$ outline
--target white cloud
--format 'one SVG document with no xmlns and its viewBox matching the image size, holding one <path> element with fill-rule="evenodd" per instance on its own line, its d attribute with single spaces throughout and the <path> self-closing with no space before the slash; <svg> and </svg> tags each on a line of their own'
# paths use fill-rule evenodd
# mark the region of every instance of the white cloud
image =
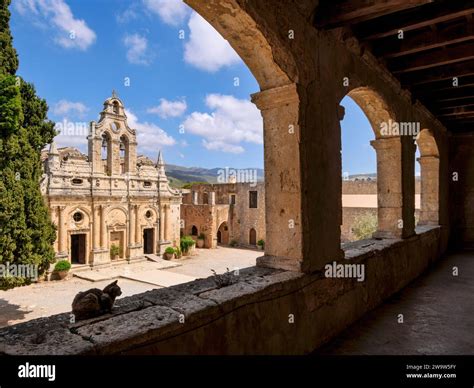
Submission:
<svg viewBox="0 0 474 388">
<path fill-rule="evenodd" d="M 135 114 L 129 110 L 125 110 L 128 120 L 128 124 L 132 129 L 136 129 L 137 135 L 138 148 L 145 153 L 149 153 L 156 154 L 161 147 L 174 145 L 176 142 L 174 138 L 166 133 L 163 129 L 152 123 L 144 122 L 140 122 Z"/>
<path fill-rule="evenodd" d="M 234 64 L 239 63 L 241 59 L 230 45 L 208 22 L 195 12 L 193 12 L 189 20 L 190 38 L 185 44 L 184 61 L 202 70 L 210 72 L 214 72 L 225 66 L 230 66 Z"/>
<path fill-rule="evenodd" d="M 144 5 L 148 10 L 157 15 L 161 18 L 164 23 L 174 26 L 176 26 L 183 22 L 188 14 L 189 10 L 188 6 L 181 0 L 143 0 Z"/>
<path fill-rule="evenodd" d="M 250 101 L 236 98 L 229 95 L 210 94 L 206 96 L 206 105 L 214 111 L 210 113 L 192 112 L 183 123 L 185 131 L 203 137 L 203 146 L 209 150 L 215 150 L 237 154 L 245 151 L 241 143 L 245 142 L 259 144 L 263 144 L 263 122 L 259 110 Z"/>
<path fill-rule="evenodd" d="M 89 109 L 81 102 L 74 102 L 63 99 L 57 102 L 52 109 L 52 113 L 58 116 L 66 116 L 70 115 L 82 117 Z"/>
<path fill-rule="evenodd" d="M 138 14 L 134 8 L 133 5 L 122 12 L 117 13 L 116 16 L 116 21 L 119 23 L 127 23 L 138 18 Z"/>
<path fill-rule="evenodd" d="M 64 0 L 14 0 L 15 7 L 20 14 L 25 15 L 32 18 L 35 24 L 47 25 L 56 30 L 56 34 L 54 41 L 59 45 L 65 48 L 72 48 L 82 50 L 86 50 L 96 41 L 96 33 L 88 26 L 84 20 L 75 18 L 70 8 Z"/>
<path fill-rule="evenodd" d="M 146 37 L 136 34 L 126 35 L 123 41 L 124 44 L 127 49 L 126 55 L 129 62 L 133 64 L 146 65 L 150 65 L 150 59 L 147 54 L 148 44 Z"/>
<path fill-rule="evenodd" d="M 159 105 L 148 109 L 146 113 L 156 114 L 160 117 L 164 119 L 171 117 L 178 117 L 184 114 L 187 108 L 187 104 L 185 100 L 170 101 L 166 99 L 162 98 L 161 97 Z"/>
</svg>

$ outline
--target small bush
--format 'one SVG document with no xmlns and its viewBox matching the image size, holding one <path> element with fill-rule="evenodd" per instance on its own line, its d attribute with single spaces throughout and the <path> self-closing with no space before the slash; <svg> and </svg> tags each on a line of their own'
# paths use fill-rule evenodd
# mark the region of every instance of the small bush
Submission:
<svg viewBox="0 0 474 388">
<path fill-rule="evenodd" d="M 27 285 L 31 284 L 31 279 L 22 277 L 5 276 L 5 277 L 0 278 L 0 290 L 5 291 L 13 288 Z"/>
<path fill-rule="evenodd" d="M 377 215 L 372 213 L 368 213 L 359 216 L 356 218 L 352 227 L 352 231 L 356 238 L 359 240 L 371 238 L 374 233 L 376 232 L 377 228 Z"/>
<path fill-rule="evenodd" d="M 175 249 L 172 247 L 168 247 L 165 249 L 165 253 L 168 254 L 175 254 Z"/>
<path fill-rule="evenodd" d="M 120 247 L 114 244 L 112 244 L 112 246 L 110 248 L 110 253 L 112 257 L 114 257 L 121 254 L 121 250 Z"/>
<path fill-rule="evenodd" d="M 194 240 L 191 236 L 183 236 L 180 241 L 180 246 L 181 250 L 183 253 L 187 253 L 192 246 L 195 245 L 196 242 Z"/>
<path fill-rule="evenodd" d="M 257 245 L 262 247 L 263 249 L 265 245 L 265 241 L 262 239 L 260 239 L 257 243 Z"/>
<path fill-rule="evenodd" d="M 232 247 L 236 247 L 238 244 L 238 242 L 234 239 L 230 241 L 229 246 Z"/>
<path fill-rule="evenodd" d="M 65 271 L 69 271 L 71 267 L 71 265 L 69 261 L 65 260 L 60 260 L 55 264 L 54 271 L 58 272 Z"/>
</svg>

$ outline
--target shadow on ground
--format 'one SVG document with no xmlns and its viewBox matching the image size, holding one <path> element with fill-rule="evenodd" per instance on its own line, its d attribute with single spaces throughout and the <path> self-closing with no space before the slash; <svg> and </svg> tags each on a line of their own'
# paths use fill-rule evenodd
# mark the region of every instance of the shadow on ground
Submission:
<svg viewBox="0 0 474 388">
<path fill-rule="evenodd" d="M 1 310 L 0 319 L 0 327 L 8 326 L 9 322 L 23 319 L 28 313 L 32 312 L 32 310 L 24 309 L 19 305 L 14 304 L 10 304 L 7 300 L 0 298 L 0 312 Z"/>
</svg>

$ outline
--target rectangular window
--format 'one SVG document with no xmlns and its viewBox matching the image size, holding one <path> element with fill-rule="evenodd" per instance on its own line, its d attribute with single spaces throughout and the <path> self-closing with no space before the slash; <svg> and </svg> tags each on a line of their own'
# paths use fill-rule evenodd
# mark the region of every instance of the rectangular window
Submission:
<svg viewBox="0 0 474 388">
<path fill-rule="evenodd" d="M 236 203 L 236 196 L 237 195 L 233 194 L 231 195 L 230 196 L 230 205 L 235 205 Z"/>
<path fill-rule="evenodd" d="M 249 191 L 249 208 L 257 208 L 258 206 L 258 192 L 256 191 Z"/>
</svg>

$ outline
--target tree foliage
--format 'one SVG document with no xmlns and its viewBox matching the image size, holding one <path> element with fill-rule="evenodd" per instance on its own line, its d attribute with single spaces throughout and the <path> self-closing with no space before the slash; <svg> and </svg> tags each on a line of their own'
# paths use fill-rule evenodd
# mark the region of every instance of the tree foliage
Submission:
<svg viewBox="0 0 474 388">
<path fill-rule="evenodd" d="M 37 96 L 34 86 L 15 76 L 18 65 L 16 52 L 12 45 L 12 39 L 9 27 L 9 0 L 0 0 L 0 127 L 1 131 L 0 144 L 0 264 L 25 264 L 38 265 L 40 275 L 54 259 L 53 243 L 56 237 L 55 229 L 50 219 L 49 211 L 42 197 L 39 184 L 42 173 L 41 164 L 41 150 L 55 137 L 54 123 L 47 119 L 47 103 Z M 29 283 L 29 278 L 0 278 L 0 289 L 5 289 Z"/>
</svg>

